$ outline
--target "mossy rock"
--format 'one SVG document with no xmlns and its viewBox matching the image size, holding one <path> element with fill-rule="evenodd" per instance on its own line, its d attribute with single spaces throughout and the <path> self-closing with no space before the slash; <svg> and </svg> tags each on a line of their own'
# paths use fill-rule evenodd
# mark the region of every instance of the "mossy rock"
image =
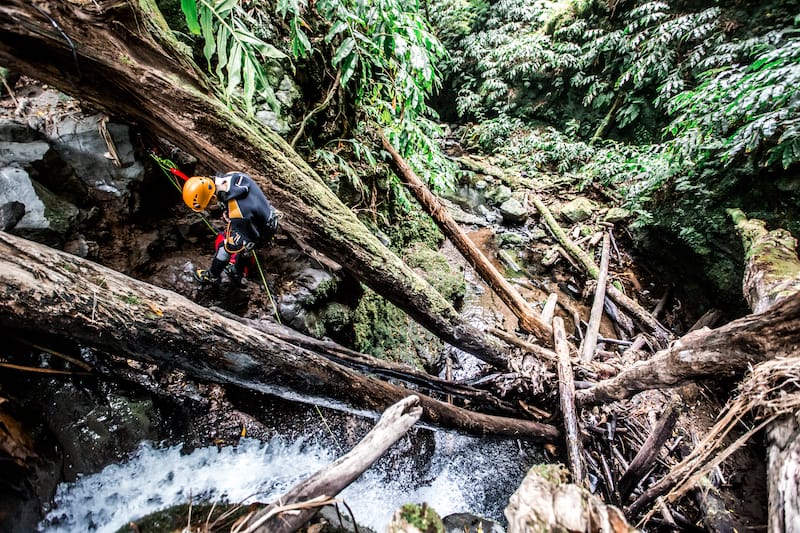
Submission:
<svg viewBox="0 0 800 533">
<path fill-rule="evenodd" d="M 424 245 L 416 244 L 406 250 L 404 256 L 405 262 L 412 268 L 416 269 L 421 276 L 449 301 L 456 302 L 462 299 L 466 292 L 466 283 L 463 271 L 454 271 L 446 257 Z"/>
<path fill-rule="evenodd" d="M 398 308 L 371 290 L 367 290 L 355 310 L 353 323 L 354 347 L 358 350 L 381 359 L 405 363 L 417 368 L 426 369 L 438 364 L 438 356 L 444 346 L 442 342 L 419 325 Z"/>
</svg>

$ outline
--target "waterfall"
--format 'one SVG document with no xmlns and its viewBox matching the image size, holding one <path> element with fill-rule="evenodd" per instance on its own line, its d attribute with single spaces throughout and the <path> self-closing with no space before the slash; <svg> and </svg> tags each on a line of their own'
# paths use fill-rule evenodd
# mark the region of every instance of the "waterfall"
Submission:
<svg viewBox="0 0 800 533">
<path fill-rule="evenodd" d="M 125 463 L 110 465 L 100 472 L 59 486 L 53 504 L 40 525 L 42 531 L 53 533 L 81 531 L 109 533 L 149 513 L 175 505 L 188 503 L 269 501 L 334 460 L 339 455 L 330 447 L 305 437 L 290 440 L 279 436 L 266 441 L 242 439 L 238 445 L 224 448 L 208 447 L 183 454 L 179 446 L 161 448 L 146 442 Z M 478 439 L 438 432 L 434 436 L 434 449 L 429 460 L 412 464 L 407 455 L 413 446 L 400 442 L 340 495 L 353 512 L 357 523 L 377 531 L 384 531 L 394 511 L 404 503 L 427 502 L 442 516 L 453 513 L 467 512 L 501 521 L 504 505 L 525 474 L 527 460 L 516 441 Z"/>
</svg>

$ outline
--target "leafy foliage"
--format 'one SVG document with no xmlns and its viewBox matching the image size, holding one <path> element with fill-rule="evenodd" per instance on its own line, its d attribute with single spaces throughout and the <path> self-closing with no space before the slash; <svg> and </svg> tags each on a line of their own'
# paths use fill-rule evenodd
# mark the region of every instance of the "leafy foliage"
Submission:
<svg viewBox="0 0 800 533">
<path fill-rule="evenodd" d="M 181 7 L 185 15 L 188 28 L 192 34 L 202 36 L 204 40 L 203 54 L 207 62 L 209 72 L 213 71 L 219 81 L 222 92 L 229 103 L 242 92 L 241 96 L 248 113 L 252 113 L 254 96 L 258 94 L 262 97 L 275 109 L 278 105 L 272 88 L 267 81 L 263 60 L 268 58 L 279 59 L 286 57 L 284 53 L 258 37 L 253 29 L 256 22 L 248 13 L 239 6 L 237 0 L 181 0 Z"/>
<path fill-rule="evenodd" d="M 321 0 L 312 4 L 318 21 L 314 26 L 301 17 L 311 7 L 301 0 L 278 0 L 278 13 L 289 18 L 292 33 L 291 48 L 299 58 L 310 52 L 311 39 L 303 28 L 324 36 L 321 44 L 328 47 L 331 66 L 338 70 L 340 85 L 353 91 L 356 104 L 363 108 L 366 116 L 385 130 L 389 139 L 409 161 L 413 169 L 436 188 L 450 188 L 453 184 L 456 169 L 443 156 L 436 140 L 442 133 L 433 119 L 436 115 L 426 102 L 428 96 L 441 85 L 436 63 L 445 57 L 446 53 L 440 42 L 430 31 L 416 4 L 397 0 L 381 0 L 377 2 L 364 2 L 349 0 Z"/>
<path fill-rule="evenodd" d="M 694 89 L 680 94 L 671 101 L 671 111 L 676 116 L 669 129 L 676 138 L 671 145 L 680 156 L 696 159 L 703 159 L 719 153 L 723 160 L 730 164 L 743 158 L 751 158 L 760 166 L 776 165 L 785 169 L 800 161 L 800 38 L 794 29 L 775 32 L 760 40 L 760 45 L 752 51 L 749 64 L 735 63 L 706 71 L 701 77 L 702 82 Z"/>
</svg>

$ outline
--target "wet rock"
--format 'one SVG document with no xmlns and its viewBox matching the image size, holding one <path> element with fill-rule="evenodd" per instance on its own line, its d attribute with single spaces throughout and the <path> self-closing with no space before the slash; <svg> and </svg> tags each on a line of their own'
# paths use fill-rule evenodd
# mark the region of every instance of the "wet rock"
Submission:
<svg viewBox="0 0 800 533">
<path fill-rule="evenodd" d="M 501 185 L 491 190 L 488 198 L 493 204 L 497 205 L 501 205 L 512 198 L 512 191 L 507 185 Z"/>
<path fill-rule="evenodd" d="M 504 223 L 509 224 L 521 224 L 527 219 L 528 213 L 520 201 L 515 198 L 511 198 L 500 205 L 500 212 L 503 218 Z"/>
<path fill-rule="evenodd" d="M 478 216 L 467 212 L 453 202 L 446 199 L 440 198 L 440 202 L 444 205 L 448 212 L 455 222 L 467 225 L 488 226 L 488 223 L 485 217 Z"/>
<path fill-rule="evenodd" d="M 499 245 L 501 248 L 514 247 L 519 247 L 524 245 L 525 241 L 524 237 L 516 233 L 510 232 L 504 232 L 499 234 Z"/>
<path fill-rule="evenodd" d="M 10 201 L 0 206 L 0 231 L 7 231 L 13 229 L 17 224 L 25 215 L 25 206 L 23 203 L 16 201 Z"/>
<path fill-rule="evenodd" d="M 442 518 L 446 533 L 506 533 L 501 525 L 494 521 L 471 514 L 467 513 L 455 513 Z"/>
<path fill-rule="evenodd" d="M 602 219 L 607 222 L 614 223 L 622 221 L 629 217 L 631 213 L 627 209 L 616 207 L 611 207 Z"/>
<path fill-rule="evenodd" d="M 119 168 L 107 155 L 109 148 L 98 128 L 103 116 L 99 114 L 86 116 L 72 115 L 62 117 L 48 137 L 53 147 L 65 161 L 69 161 L 78 176 L 91 188 L 118 196 L 126 194 L 134 182 L 142 182 L 144 175 L 144 165 L 136 159 L 130 136 L 130 127 L 122 124 L 107 123 L 106 128 L 114 143 L 119 159 Z"/>
<path fill-rule="evenodd" d="M 58 442 L 64 457 L 64 478 L 71 482 L 80 474 L 99 471 L 104 465 L 117 460 L 127 452 L 134 450 L 141 441 L 152 437 L 152 419 L 156 416 L 150 399 L 136 399 L 113 393 L 98 396 L 88 390 L 79 388 L 70 383 L 62 383 L 59 387 L 47 390 L 52 396 L 46 415 L 48 425 Z"/>
<path fill-rule="evenodd" d="M 25 124 L 9 119 L 0 119 L 0 143 L 31 143 L 40 139 L 40 135 L 36 131 Z"/>
<path fill-rule="evenodd" d="M 561 211 L 561 215 L 568 220 L 574 223 L 583 221 L 589 219 L 592 215 L 596 208 L 595 204 L 589 199 L 582 197 L 578 197 L 562 206 Z"/>
<path fill-rule="evenodd" d="M 71 231 L 72 226 L 78 219 L 80 212 L 76 206 L 58 197 L 44 187 L 33 182 L 27 172 L 17 167 L 5 167 L 0 169 L 0 206 L 13 201 L 25 205 L 25 214 L 16 224 L 15 233 L 25 237 L 50 243 L 62 241 L 65 235 Z"/>
</svg>

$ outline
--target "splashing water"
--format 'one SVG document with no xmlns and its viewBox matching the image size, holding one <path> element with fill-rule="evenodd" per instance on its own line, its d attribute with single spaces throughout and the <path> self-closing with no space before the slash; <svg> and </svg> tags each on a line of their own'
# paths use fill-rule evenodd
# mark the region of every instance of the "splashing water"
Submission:
<svg viewBox="0 0 800 533">
<path fill-rule="evenodd" d="M 219 499 L 230 503 L 272 500 L 300 481 L 326 466 L 337 457 L 332 449 L 303 438 L 291 442 L 279 436 L 265 442 L 243 438 L 238 446 L 219 449 L 209 446 L 184 455 L 178 447 L 160 448 L 145 443 L 127 463 L 109 466 L 101 472 L 58 487 L 53 506 L 40 525 L 40 530 L 53 533 L 81 531 L 111 532 L 145 515 L 177 504 L 209 502 Z M 427 502 L 442 516 L 458 512 L 468 512 L 502 521 L 502 509 L 524 475 L 525 466 L 514 441 L 489 441 L 436 432 L 434 454 L 424 467 L 412 468 L 381 460 L 339 495 L 352 510 L 358 523 L 377 531 L 384 531 L 394 511 L 405 502 Z"/>
</svg>

